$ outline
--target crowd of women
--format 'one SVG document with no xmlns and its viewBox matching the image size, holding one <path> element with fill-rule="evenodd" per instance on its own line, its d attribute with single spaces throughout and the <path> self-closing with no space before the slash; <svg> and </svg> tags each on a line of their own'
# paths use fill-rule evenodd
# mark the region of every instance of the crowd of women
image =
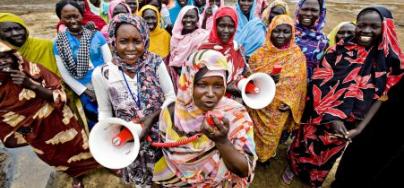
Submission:
<svg viewBox="0 0 404 188">
<path fill-rule="evenodd" d="M 252 183 L 256 165 L 267 163 L 277 154 L 278 145 L 289 139 L 288 165 L 282 175 L 283 182 L 289 185 L 295 176 L 312 187 L 321 187 L 336 160 L 342 156 L 332 187 L 377 187 L 397 184 L 403 174 L 398 171 L 404 167 L 404 142 L 400 137 L 404 127 L 400 116 L 404 93 L 404 54 L 400 48 L 391 11 L 382 6 L 373 6 L 362 9 L 357 16 L 338 25 L 327 36 L 324 32 L 327 5 L 325 0 L 299 0 L 295 16 L 290 13 L 287 3 L 282 0 L 238 0 L 234 7 L 225 6 L 224 0 L 97 0 L 59 0 L 54 11 L 60 20 L 56 27 L 57 37 L 53 40 L 31 37 L 24 21 L 12 13 L 0 13 L 0 138 L 6 147 L 31 146 L 38 157 L 57 170 L 65 172 L 74 178 L 73 187 L 82 187 L 81 178 L 91 170 L 101 168 L 89 153 L 88 134 L 96 123 L 112 116 L 143 125 L 142 140 L 139 155 L 133 163 L 124 169 L 112 171 L 127 183 L 140 187 L 246 187 Z M 269 74 L 276 81 L 276 94 L 272 103 L 262 109 L 251 109 L 243 103 L 237 84 L 240 80 L 258 72 Z M 156 143 L 172 143 L 173 147 L 154 147 Z M 274 67 L 281 68 L 276 73 Z"/>
</svg>

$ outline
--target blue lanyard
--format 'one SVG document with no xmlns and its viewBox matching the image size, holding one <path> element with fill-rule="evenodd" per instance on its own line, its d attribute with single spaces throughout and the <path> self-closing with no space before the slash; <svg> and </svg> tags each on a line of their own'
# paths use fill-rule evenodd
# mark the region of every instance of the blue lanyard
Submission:
<svg viewBox="0 0 404 188">
<path fill-rule="evenodd" d="M 140 103 L 140 99 L 139 101 L 140 95 L 140 91 L 138 86 L 139 84 L 139 79 L 138 74 L 136 74 L 137 84 L 138 91 L 137 92 L 137 100 L 134 96 L 133 93 L 130 88 L 125 75 L 123 70 L 121 70 L 123 78 L 124 78 L 125 83 L 132 98 L 138 107 L 139 108 L 141 108 Z"/>
</svg>

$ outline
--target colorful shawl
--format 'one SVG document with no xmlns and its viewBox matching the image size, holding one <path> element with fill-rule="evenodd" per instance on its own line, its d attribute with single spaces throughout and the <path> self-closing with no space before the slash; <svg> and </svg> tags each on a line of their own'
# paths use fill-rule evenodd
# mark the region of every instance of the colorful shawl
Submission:
<svg viewBox="0 0 404 188">
<path fill-rule="evenodd" d="M 217 20 L 223 17 L 228 16 L 232 19 L 235 24 L 235 28 L 237 28 L 238 22 L 236 13 L 234 9 L 230 7 L 223 7 L 218 10 L 214 16 L 213 22 L 213 26 L 209 36 L 208 42 L 205 43 L 200 46 L 200 49 L 212 49 L 221 52 L 226 58 L 229 65 L 229 74 L 228 83 L 235 80 L 238 80 L 242 74 L 245 68 L 246 64 L 243 56 L 240 49 L 236 49 L 237 47 L 233 40 L 235 33 L 231 37 L 227 43 L 223 43 L 219 37 L 217 33 Z"/>
<path fill-rule="evenodd" d="M 17 59 L 18 69 L 34 82 L 51 91 L 53 96 L 53 101 L 51 102 L 45 99 L 34 91 L 13 83 L 7 73 L 0 72 L 0 138 L 2 143 L 7 147 L 17 147 L 29 144 L 38 157 L 50 166 L 54 166 L 57 171 L 63 171 L 71 176 L 76 177 L 96 168 L 100 166 L 93 159 L 91 154 L 88 149 L 88 137 L 85 131 L 78 121 L 76 116 L 67 105 L 67 98 L 60 80 L 56 75 L 52 73 L 42 66 L 25 60 L 16 52 L 10 52 L 11 46 L 7 47 L 6 42 L 0 41 L 0 52 L 12 53 Z"/>
<path fill-rule="evenodd" d="M 351 42 L 341 42 L 329 49 L 318 68 L 316 68 L 313 74 L 313 81 L 314 109 L 312 115 L 312 121 L 302 126 L 297 133 L 289 151 L 290 166 L 294 173 L 300 176 L 303 181 L 310 183 L 312 187 L 318 187 L 322 185 L 336 160 L 342 153 L 347 144 L 347 140 L 339 137 L 335 137 L 335 131 L 331 122 L 334 120 L 342 120 L 348 130 L 356 127 L 369 110 L 371 105 L 377 100 L 387 100 L 387 93 L 391 87 L 398 83 L 403 75 L 404 69 L 404 55 L 399 47 L 394 24 L 390 11 L 382 7 L 371 7 L 363 10 L 376 10 L 383 18 L 383 26 L 382 41 L 378 46 L 374 46 L 369 49 Z"/>
<path fill-rule="evenodd" d="M 59 72 L 56 63 L 55 56 L 53 50 L 53 41 L 51 40 L 38 38 L 29 36 L 29 31 L 27 27 L 25 22 L 21 18 L 14 14 L 10 13 L 0 13 L 0 23 L 5 22 L 12 22 L 17 23 L 24 27 L 27 33 L 28 37 L 25 43 L 20 47 L 15 47 L 24 59 L 33 62 L 40 64 L 52 72 L 59 76 Z"/>
<path fill-rule="evenodd" d="M 173 28 L 171 41 L 170 44 L 170 60 L 169 65 L 176 67 L 181 67 L 186 63 L 187 59 L 200 45 L 203 42 L 208 39 L 209 33 L 206 29 L 201 29 L 199 23 L 197 29 L 191 33 L 184 35 L 182 34 L 183 26 L 182 20 L 184 16 L 189 10 L 193 9 L 198 10 L 196 6 L 186 6 L 181 9 L 179 14 L 178 19 L 175 23 Z"/>
<path fill-rule="evenodd" d="M 182 9 L 186 7 L 184 6 L 185 7 L 181 7 L 178 1 L 179 0 L 174 0 L 174 4 L 173 6 L 169 6 L 170 19 L 172 23 L 176 23 L 177 18 L 179 15 Z M 188 5 L 194 5 L 194 1 L 192 0 L 188 0 L 187 6 Z"/>
<path fill-rule="evenodd" d="M 252 175 L 256 159 L 252 123 L 246 109 L 240 104 L 223 96 L 213 111 L 221 114 L 231 122 L 229 128 L 228 139 L 233 144 L 236 149 L 245 155 L 249 163 L 249 177 L 245 178 L 241 178 L 229 171 L 225 166 L 217 149 L 215 149 L 215 143 L 203 135 L 193 142 L 179 147 L 168 148 L 163 150 L 164 157 L 156 163 L 153 180 L 165 186 L 181 186 L 204 187 L 246 187 L 252 180 Z M 163 110 L 160 116 L 160 129 L 163 142 L 174 142 L 191 134 L 199 134 L 201 130 L 201 126 L 204 119 L 204 113 L 193 103 L 193 90 L 195 75 L 201 69 L 206 67 L 210 70 L 227 70 L 227 65 L 226 58 L 219 52 L 211 50 L 202 50 L 194 54 L 183 68 L 183 71 L 180 79 L 178 95 L 175 105 L 174 119 L 173 122 L 167 109 Z"/>
<path fill-rule="evenodd" d="M 163 58 L 167 57 L 170 52 L 170 41 L 171 37 L 169 33 L 163 28 L 162 27 L 161 23 L 159 20 L 161 19 L 161 15 L 157 8 L 151 5 L 146 5 L 142 7 L 142 8 L 138 13 L 139 16 L 142 16 L 144 11 L 150 9 L 148 10 L 152 10 L 155 12 L 157 16 L 157 24 L 156 28 L 152 31 L 150 31 L 150 44 L 149 51 L 150 51 L 162 57 Z"/>
<path fill-rule="evenodd" d="M 305 1 L 306 0 L 300 0 L 298 4 L 298 8 L 296 10 L 296 42 L 300 47 L 305 55 L 307 60 L 308 78 L 310 79 L 314 68 L 318 65 L 322 58 L 325 50 L 328 44 L 328 40 L 322 31 L 325 25 L 326 9 L 325 0 L 319 0 L 320 6 L 320 14 L 319 18 L 315 23 L 312 28 L 307 28 L 300 24 L 298 19 L 297 19 L 299 12 Z"/>
<path fill-rule="evenodd" d="M 280 74 L 279 81 L 276 86 L 276 93 L 274 101 L 264 109 L 258 110 L 248 109 L 254 123 L 254 136 L 257 146 L 257 152 L 260 161 L 264 162 L 270 158 L 275 154 L 279 140 L 284 130 L 292 130 L 299 124 L 305 107 L 307 86 L 307 78 L 306 59 L 300 48 L 295 43 L 295 30 L 293 21 L 288 15 L 280 15 L 275 17 L 270 25 L 265 43 L 250 59 L 250 67 L 253 72 L 263 72 L 269 74 L 272 72 L 274 65 L 282 65 L 282 70 Z M 281 24 L 289 24 L 292 28 L 292 37 L 288 47 L 280 49 L 273 45 L 270 38 L 273 30 Z M 286 112 L 280 112 L 279 108 L 283 103 L 290 107 L 290 111 Z"/>
<path fill-rule="evenodd" d="M 122 69 L 138 74 L 139 93 L 140 106 L 136 106 L 136 111 L 140 113 L 136 114 L 139 118 L 149 115 L 154 112 L 160 108 L 164 101 L 164 95 L 161 89 L 156 73 L 157 66 L 162 62 L 162 59 L 157 55 L 149 51 L 150 42 L 149 31 L 148 27 L 146 23 L 141 17 L 135 16 L 131 16 L 127 14 L 119 14 L 113 18 L 110 24 L 109 31 L 109 35 L 110 39 L 109 43 L 113 50 L 115 47 L 116 35 L 116 29 L 119 25 L 124 24 L 130 24 L 137 28 L 143 40 L 144 44 L 145 52 L 138 60 L 139 61 L 132 65 L 125 64 L 118 55 L 113 51 L 113 60 L 114 64 L 118 66 Z"/>
<path fill-rule="evenodd" d="M 211 30 L 213 26 L 214 18 L 213 18 L 215 13 L 214 11 L 213 15 L 211 15 L 208 19 L 207 17 L 206 24 L 206 29 L 210 31 Z M 200 16 L 200 24 L 201 26 L 205 17 L 207 8 L 211 6 L 209 0 L 207 0 L 205 6 L 201 15 Z M 220 6 L 218 8 L 225 6 L 225 4 L 224 0 L 220 0 Z"/>
<path fill-rule="evenodd" d="M 390 11 L 382 7 L 375 7 L 362 10 L 376 10 L 383 18 L 383 26 L 382 41 L 380 44 L 369 49 L 351 42 L 347 42 L 344 44 L 338 44 L 334 47 L 330 48 L 319 67 L 313 72 L 313 102 L 314 106 L 313 123 L 324 123 L 336 120 L 343 120 L 354 119 L 359 120 L 363 119 L 372 104 L 377 100 L 383 100 L 387 95 L 388 90 L 393 86 L 398 83 L 403 75 L 404 63 L 404 55 L 400 49 L 393 20 Z"/>
<path fill-rule="evenodd" d="M 347 24 L 354 24 L 351 22 L 343 22 L 339 23 L 336 27 L 334 27 L 328 35 L 327 38 L 328 36 L 329 42 L 329 47 L 335 46 L 334 45 L 338 42 L 340 41 L 336 41 L 336 36 L 339 31 L 341 28 L 343 26 Z"/>
<path fill-rule="evenodd" d="M 286 11 L 286 15 L 289 15 L 289 8 L 287 3 L 283 0 L 274 0 L 263 12 L 261 18 L 266 25 L 269 25 L 269 17 L 273 8 L 279 6 L 284 7 L 284 8 Z"/>
</svg>

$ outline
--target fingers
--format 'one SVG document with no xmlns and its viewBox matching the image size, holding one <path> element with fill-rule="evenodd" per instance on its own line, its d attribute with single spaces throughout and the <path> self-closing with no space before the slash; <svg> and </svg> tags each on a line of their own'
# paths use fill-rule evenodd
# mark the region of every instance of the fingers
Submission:
<svg viewBox="0 0 404 188">
<path fill-rule="evenodd" d="M 13 83 L 19 85 L 23 84 L 23 83 L 25 79 L 25 77 L 22 77 L 19 75 L 12 74 L 11 77 Z"/>
<path fill-rule="evenodd" d="M 6 72 L 17 74 L 17 73 L 21 73 L 21 71 L 17 70 L 9 69 L 11 70 L 9 70 Z"/>
<path fill-rule="evenodd" d="M 214 128 L 213 128 L 205 123 L 203 123 L 202 126 L 202 131 L 207 137 L 211 139 L 213 135 L 214 136 L 215 135 L 215 131 Z"/>
</svg>

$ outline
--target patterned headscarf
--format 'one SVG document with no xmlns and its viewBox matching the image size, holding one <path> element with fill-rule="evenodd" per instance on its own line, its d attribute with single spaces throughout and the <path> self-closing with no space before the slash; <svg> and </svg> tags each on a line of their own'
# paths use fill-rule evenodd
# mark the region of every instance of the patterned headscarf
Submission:
<svg viewBox="0 0 404 188">
<path fill-rule="evenodd" d="M 191 184 L 195 187 L 219 187 L 223 181 L 231 182 L 230 187 L 247 187 L 250 182 L 256 160 L 255 149 L 253 138 L 253 133 L 252 122 L 245 108 L 237 102 L 223 96 L 212 111 L 216 114 L 219 114 L 230 121 L 229 131 L 227 135 L 228 139 L 238 151 L 245 155 L 248 160 L 249 170 L 249 178 L 242 178 L 230 172 L 225 166 L 219 152 L 215 148 L 215 143 L 203 134 L 197 139 L 199 140 L 177 147 L 167 148 L 163 149 L 164 158 L 168 165 L 162 170 L 155 171 L 153 179 L 158 182 L 162 182 L 166 186 L 180 186 L 186 184 Z M 187 135 L 197 134 L 201 134 L 201 126 L 204 119 L 204 113 L 195 105 L 193 97 L 193 89 L 196 75 L 202 68 L 207 67 L 208 73 L 214 71 L 227 71 L 227 65 L 226 58 L 219 52 L 212 50 L 201 50 L 190 56 L 189 60 L 183 68 L 179 83 L 178 96 L 175 105 L 174 124 L 167 114 L 167 110 L 164 110 L 160 117 L 160 128 L 163 142 L 175 142 Z M 168 174 L 174 174 L 177 178 L 167 180 Z M 217 72 L 209 75 L 222 75 L 222 73 Z M 161 163 L 155 163 L 158 169 Z"/>
<path fill-rule="evenodd" d="M 150 43 L 149 30 L 148 26 L 144 19 L 138 16 L 132 16 L 128 14 L 119 14 L 114 17 L 111 21 L 109 25 L 108 31 L 110 40 L 108 41 L 110 46 L 112 47 L 113 61 L 118 64 L 117 65 L 122 67 L 126 69 L 127 70 L 135 72 L 138 67 L 142 66 L 143 63 L 151 56 L 149 51 L 148 51 Z M 142 56 L 138 58 L 138 62 L 134 64 L 130 65 L 128 65 L 121 60 L 121 59 L 116 53 L 115 47 L 116 47 L 116 33 L 120 25 L 122 25 L 123 24 L 129 24 L 134 26 L 139 32 L 143 40 L 145 52 Z"/>
<path fill-rule="evenodd" d="M 388 99 L 387 95 L 390 88 L 397 84 L 404 75 L 404 55 L 399 46 L 396 32 L 392 16 L 390 11 L 383 7 L 376 6 L 367 8 L 361 11 L 358 15 L 365 11 L 373 10 L 379 13 L 382 18 L 382 32 L 381 36 L 382 40 L 379 45 L 368 48 L 349 41 L 342 43 L 337 43 L 337 45 L 330 48 L 327 52 L 318 68 L 316 68 L 313 74 L 313 103 L 314 107 L 313 120 L 314 123 L 325 123 L 337 120 L 359 120 L 363 119 L 373 103 L 377 100 L 383 101 Z"/>
<path fill-rule="evenodd" d="M 308 76 L 310 78 L 312 74 L 312 69 L 318 65 L 321 59 L 328 44 L 328 40 L 322 31 L 325 25 L 326 9 L 325 0 L 319 0 L 320 8 L 320 14 L 318 20 L 314 24 L 312 28 L 306 28 L 300 23 L 298 18 L 299 12 L 306 0 L 300 0 L 297 7 L 296 12 L 296 42 L 300 47 L 305 55 L 307 60 Z"/>
<path fill-rule="evenodd" d="M 183 114 L 184 116 L 177 115 L 175 119 L 175 126 L 180 130 L 188 133 L 200 130 L 200 127 L 204 118 L 204 113 L 194 104 L 193 95 L 193 91 L 195 76 L 198 71 L 204 67 L 206 67 L 210 70 L 214 71 L 219 70 L 223 70 L 227 71 L 228 65 L 225 57 L 219 52 L 212 50 L 202 50 L 192 54 L 184 67 L 183 65 L 183 70 L 178 82 L 178 89 L 176 105 L 175 110 L 175 114 Z M 223 98 L 214 109 L 218 109 L 223 106 Z"/>
<path fill-rule="evenodd" d="M 139 74 L 138 75 L 138 89 L 140 102 L 140 106 L 136 106 L 136 111 L 141 112 L 137 114 L 137 118 L 142 118 L 154 112 L 160 108 L 164 101 L 164 94 L 160 86 L 156 72 L 158 66 L 163 62 L 161 58 L 148 50 L 150 42 L 148 25 L 146 23 L 142 18 L 138 16 L 134 16 L 127 14 L 117 14 L 113 19 L 110 24 L 109 29 L 109 35 L 110 39 L 109 43 L 112 47 L 113 55 L 113 60 L 114 64 L 120 67 L 125 70 Z M 145 50 L 143 55 L 139 57 L 136 63 L 129 65 L 124 62 L 116 53 L 115 49 L 116 45 L 116 41 L 117 29 L 123 24 L 129 24 L 134 26 L 139 32 L 143 41 Z"/>
<path fill-rule="evenodd" d="M 259 59 L 267 59 L 263 57 L 257 58 L 258 62 L 250 63 L 251 69 L 255 72 L 260 72 L 271 73 L 273 65 L 276 63 L 285 63 L 286 59 L 288 61 L 292 59 L 301 61 L 305 61 L 304 56 L 303 59 L 299 58 L 295 59 L 301 52 L 300 48 L 295 44 L 295 29 L 292 18 L 287 15 L 280 15 L 275 17 L 269 26 L 264 45 L 252 56 L 263 55 L 269 57 L 269 61 L 262 61 Z M 278 26 L 284 24 L 291 25 L 292 30 L 292 34 L 291 38 L 290 43 L 286 45 L 287 47 L 279 49 L 280 48 L 275 47 L 271 41 L 271 35 L 273 30 Z M 295 58 L 291 57 L 295 56 Z"/>
</svg>

